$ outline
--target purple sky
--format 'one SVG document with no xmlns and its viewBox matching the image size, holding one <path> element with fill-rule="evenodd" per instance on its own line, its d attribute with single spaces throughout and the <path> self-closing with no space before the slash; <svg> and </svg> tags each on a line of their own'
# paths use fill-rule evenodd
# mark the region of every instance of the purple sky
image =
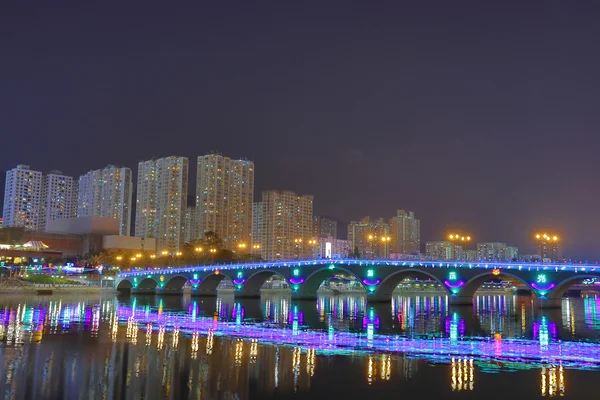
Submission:
<svg viewBox="0 0 600 400">
<path fill-rule="evenodd" d="M 600 69 L 598 4 L 572 1 L 316 1 L 144 2 L 7 0 L 0 7 L 0 119 L 2 135 L 1 174 L 21 162 L 40 170 L 58 169 L 74 176 L 113 163 L 136 168 L 138 160 L 171 155 L 188 156 L 194 166 L 196 156 L 215 150 L 232 157 L 255 160 L 257 199 L 262 189 L 288 189 L 315 195 L 315 213 L 333 216 L 345 222 L 367 215 L 390 217 L 400 208 L 414 210 L 422 222 L 422 241 L 439 240 L 451 229 L 461 229 L 480 241 L 504 241 L 521 246 L 523 252 L 534 252 L 533 231 L 543 229 L 561 234 L 567 255 L 590 259 L 600 259 L 598 206 L 600 194 L 598 148 L 600 144 Z M 193 193 L 195 172 L 192 167 L 189 183 Z"/>
</svg>

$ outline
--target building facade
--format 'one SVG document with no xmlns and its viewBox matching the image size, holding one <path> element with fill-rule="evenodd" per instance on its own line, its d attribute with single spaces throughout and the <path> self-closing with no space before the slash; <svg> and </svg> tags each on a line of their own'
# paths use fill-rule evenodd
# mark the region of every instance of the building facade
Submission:
<svg viewBox="0 0 600 400">
<path fill-rule="evenodd" d="M 398 210 L 397 215 L 390 220 L 390 231 L 392 238 L 392 245 L 393 251 L 400 254 L 415 255 L 420 253 L 420 220 L 415 218 L 413 211 Z"/>
<path fill-rule="evenodd" d="M 41 172 L 31 170 L 28 165 L 19 165 L 15 168 L 7 171 L 6 178 L 3 211 L 3 227 L 22 227 L 28 230 L 39 230 L 41 222 L 42 200 L 43 177 Z"/>
<path fill-rule="evenodd" d="M 198 219 L 196 210 L 197 210 L 195 206 L 189 206 L 186 208 L 185 221 L 185 229 L 184 242 L 188 243 L 198 239 Z"/>
<path fill-rule="evenodd" d="M 365 258 L 369 259 L 376 258 L 385 258 L 390 254 L 390 250 L 393 245 L 392 241 L 384 243 L 381 239 L 390 235 L 390 228 L 388 224 L 384 222 L 383 218 L 372 220 L 368 217 L 365 217 L 359 221 L 352 221 L 348 226 L 348 241 L 352 255 L 357 251 L 360 258 Z"/>
<path fill-rule="evenodd" d="M 518 248 L 514 246 L 507 246 L 507 244 L 502 242 L 487 242 L 483 243 L 477 243 L 477 249 L 478 259 L 484 261 L 507 261 L 518 260 Z"/>
<path fill-rule="evenodd" d="M 43 177 L 43 182 L 42 199 L 41 203 L 40 224 L 39 230 L 46 230 L 47 221 L 70 218 L 74 217 L 74 206 L 77 202 L 75 186 L 73 178 L 65 175 L 58 171 L 52 171 Z"/>
<path fill-rule="evenodd" d="M 264 202 L 254 202 L 253 205 L 253 209 L 252 214 L 253 218 L 252 229 L 252 236 L 251 240 L 252 244 L 252 248 L 255 250 L 259 250 L 263 245 L 264 240 L 263 236 L 264 228 Z"/>
<path fill-rule="evenodd" d="M 90 171 L 79 178 L 77 217 L 94 216 L 109 217 L 119 219 L 120 229 L 119 234 L 123 236 L 129 236 L 131 232 L 132 183 L 132 169 L 110 165 L 102 169 Z"/>
<path fill-rule="evenodd" d="M 331 237 L 337 240 L 337 221 L 331 218 L 323 216 L 313 216 L 313 237 L 318 238 L 322 238 Z"/>
<path fill-rule="evenodd" d="M 426 243 L 426 258 L 434 260 L 453 260 L 454 258 L 455 249 L 456 245 L 450 242 L 446 241 L 431 241 Z"/>
<path fill-rule="evenodd" d="M 252 161 L 231 159 L 218 154 L 208 154 L 197 158 L 196 202 L 198 221 L 198 236 L 202 236 L 207 232 L 212 231 L 222 238 L 225 247 L 232 250 L 242 243 L 247 245 L 251 242 L 252 228 L 252 216 L 254 185 L 254 165 Z"/>
<path fill-rule="evenodd" d="M 349 256 L 350 250 L 349 241 L 335 238 L 330 235 L 326 237 L 318 237 L 317 242 L 318 242 L 314 249 L 313 254 L 314 257 L 319 258 L 337 259 L 346 258 Z"/>
<path fill-rule="evenodd" d="M 140 162 L 138 166 L 138 188 L 136 204 L 136 217 L 135 236 L 145 238 L 156 238 L 156 244 L 158 251 L 167 251 L 172 254 L 178 251 L 185 241 L 185 226 L 187 206 L 188 176 L 188 159 L 184 157 L 172 156 L 153 160 Z"/>
<path fill-rule="evenodd" d="M 262 203 L 263 215 L 263 226 L 261 250 L 262 259 L 268 260 L 305 258 L 311 256 L 316 243 L 312 244 L 313 222 L 313 195 L 299 195 L 290 191 L 263 191 L 262 196 Z"/>
</svg>

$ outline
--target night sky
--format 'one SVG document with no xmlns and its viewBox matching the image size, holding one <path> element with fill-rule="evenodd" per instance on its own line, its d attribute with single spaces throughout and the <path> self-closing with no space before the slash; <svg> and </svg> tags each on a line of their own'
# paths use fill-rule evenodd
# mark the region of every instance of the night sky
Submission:
<svg viewBox="0 0 600 400">
<path fill-rule="evenodd" d="M 190 190 L 195 191 L 195 157 L 213 150 L 235 158 L 248 158 L 256 163 L 256 200 L 264 189 L 286 189 L 315 195 L 315 214 L 330 215 L 346 223 L 366 215 L 391 218 L 397 209 L 412 209 L 421 220 L 421 241 L 441 240 L 449 230 L 458 229 L 471 234 L 476 241 L 503 241 L 521 246 L 521 253 L 534 253 L 533 233 L 539 229 L 560 233 L 567 256 L 599 260 L 600 135 L 600 95 L 599 6 L 587 1 L 542 0 L 536 1 L 247 1 L 33 1 L 3 0 L 0 5 L 0 119 L 2 138 L 0 166 L 3 188 L 5 171 L 23 162 L 42 172 L 57 169 L 75 176 L 111 163 L 131 167 L 136 175 L 138 160 L 179 154 L 190 158 Z"/>
</svg>

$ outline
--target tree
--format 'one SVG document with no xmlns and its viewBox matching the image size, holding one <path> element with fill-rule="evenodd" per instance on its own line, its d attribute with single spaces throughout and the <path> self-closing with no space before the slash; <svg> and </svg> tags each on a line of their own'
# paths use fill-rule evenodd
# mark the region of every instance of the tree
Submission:
<svg viewBox="0 0 600 400">
<path fill-rule="evenodd" d="M 223 247 L 223 242 L 221 238 L 214 232 L 213 231 L 210 231 L 206 232 L 203 238 L 199 240 L 199 242 L 206 250 L 215 249 L 218 251 L 222 249 Z"/>
</svg>

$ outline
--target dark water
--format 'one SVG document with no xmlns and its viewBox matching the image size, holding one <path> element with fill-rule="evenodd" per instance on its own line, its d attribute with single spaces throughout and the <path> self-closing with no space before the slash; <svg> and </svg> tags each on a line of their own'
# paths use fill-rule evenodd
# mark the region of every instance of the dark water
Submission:
<svg viewBox="0 0 600 400">
<path fill-rule="evenodd" d="M 480 296 L 473 307 L 451 308 L 445 296 L 411 296 L 395 298 L 392 304 L 368 305 L 364 297 L 322 297 L 316 302 L 291 302 L 287 297 L 265 296 L 260 300 L 236 301 L 231 294 L 217 298 L 143 297 L 1 297 L 0 302 L 0 394 L 3 398 L 60 399 L 266 399 L 270 398 L 353 399 L 413 398 L 526 399 L 552 397 L 600 399 L 600 297 L 564 299 L 562 310 L 540 311 L 531 298 L 512 296 Z"/>
</svg>

